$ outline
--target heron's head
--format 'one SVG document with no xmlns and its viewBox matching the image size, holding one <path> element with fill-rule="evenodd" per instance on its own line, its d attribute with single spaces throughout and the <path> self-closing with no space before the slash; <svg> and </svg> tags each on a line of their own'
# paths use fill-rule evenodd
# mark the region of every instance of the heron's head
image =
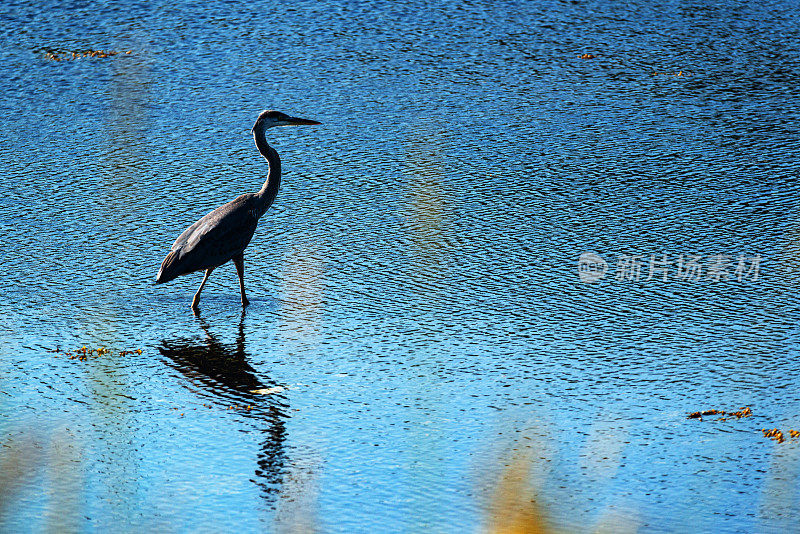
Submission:
<svg viewBox="0 0 800 534">
<path fill-rule="evenodd" d="M 292 125 L 317 125 L 321 123 L 313 120 L 289 116 L 281 112 L 273 110 L 264 110 L 259 116 L 252 130 L 260 129 L 263 130 L 277 126 Z"/>
</svg>

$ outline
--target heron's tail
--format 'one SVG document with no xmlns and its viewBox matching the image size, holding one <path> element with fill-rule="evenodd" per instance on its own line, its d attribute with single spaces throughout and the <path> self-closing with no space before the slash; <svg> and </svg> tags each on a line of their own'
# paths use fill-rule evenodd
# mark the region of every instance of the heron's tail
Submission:
<svg viewBox="0 0 800 534">
<path fill-rule="evenodd" d="M 184 273 L 179 268 L 178 256 L 176 251 L 171 251 L 163 261 L 156 278 L 156 284 L 167 283 Z"/>
</svg>

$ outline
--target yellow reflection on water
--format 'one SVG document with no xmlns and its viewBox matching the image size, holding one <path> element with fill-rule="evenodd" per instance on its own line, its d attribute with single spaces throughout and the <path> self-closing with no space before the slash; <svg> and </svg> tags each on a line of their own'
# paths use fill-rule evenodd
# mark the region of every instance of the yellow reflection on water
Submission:
<svg viewBox="0 0 800 534">
<path fill-rule="evenodd" d="M 152 235 L 158 232 L 164 223 L 145 219 L 142 207 L 153 203 L 153 192 L 141 186 L 142 176 L 150 167 L 151 156 L 148 147 L 148 131 L 150 127 L 150 114 L 152 75 L 150 65 L 145 55 L 139 53 L 110 62 L 111 76 L 103 94 L 105 107 L 102 135 L 90 134 L 100 144 L 97 175 L 102 177 L 99 189 L 90 201 L 95 216 L 90 219 L 97 229 L 93 236 L 91 255 L 115 260 L 122 257 L 127 261 L 110 261 L 106 267 L 107 278 L 136 279 L 141 261 L 146 258 L 141 252 L 152 247 Z M 122 300 L 127 297 L 126 284 L 113 284 L 108 289 Z M 169 180 L 170 172 L 164 172 L 164 180 Z"/>
<path fill-rule="evenodd" d="M 444 154 L 446 147 L 442 133 L 430 125 L 423 125 L 418 129 L 410 132 L 405 144 L 406 158 L 401 169 L 406 178 L 404 189 L 408 201 L 402 213 L 409 229 L 411 240 L 414 245 L 412 263 L 409 267 L 411 277 L 423 281 L 437 278 L 447 268 L 449 261 L 449 253 L 445 235 L 448 226 L 449 210 L 446 197 L 448 193 L 444 180 L 445 171 Z"/>
<path fill-rule="evenodd" d="M 485 502 L 483 531 L 489 533 L 534 533 L 595 532 L 624 534 L 637 532 L 641 525 L 639 514 L 633 502 L 625 498 L 611 498 L 607 503 L 599 503 L 587 516 L 582 496 L 591 495 L 593 490 L 601 494 L 613 480 L 623 460 L 628 433 L 627 422 L 604 422 L 599 419 L 593 424 L 582 447 L 583 452 L 577 464 L 572 468 L 588 475 L 578 487 L 564 487 L 564 483 L 552 479 L 563 476 L 554 466 L 561 454 L 558 440 L 553 436 L 548 416 L 541 416 L 529 421 L 523 428 L 513 424 L 502 427 L 501 435 L 514 437 L 488 445 L 494 450 L 479 459 L 480 465 L 479 477 Z"/>
<path fill-rule="evenodd" d="M 322 248 L 316 244 L 302 243 L 290 249 L 282 263 L 282 270 L 279 275 L 281 301 L 279 331 L 282 338 L 308 345 L 316 343 L 320 334 L 325 290 L 324 264 L 325 258 Z"/>
<path fill-rule="evenodd" d="M 767 263 L 768 259 L 762 262 L 761 269 L 762 273 L 774 276 L 777 278 L 775 284 L 792 287 L 797 286 L 800 281 L 800 221 L 795 219 L 785 226 L 784 241 L 774 263 Z M 764 268 L 768 270 L 764 273 Z"/>
<path fill-rule="evenodd" d="M 496 484 L 487 513 L 487 532 L 494 534 L 543 534 L 553 532 L 547 525 L 543 508 L 536 495 L 530 481 L 530 468 L 533 460 L 529 453 L 519 453 L 511 458 L 507 466 L 502 472 Z"/>
<path fill-rule="evenodd" d="M 149 64 L 145 56 L 138 54 L 132 57 L 113 62 L 113 70 L 109 84 L 106 89 L 107 113 L 105 117 L 105 127 L 109 137 L 108 156 L 104 161 L 111 168 L 107 178 L 111 184 L 123 188 L 137 185 L 136 174 L 140 169 L 137 164 L 149 157 L 144 142 L 149 124 L 149 114 L 147 106 L 151 103 L 152 99 L 150 88 L 152 84 L 152 77 Z"/>
</svg>

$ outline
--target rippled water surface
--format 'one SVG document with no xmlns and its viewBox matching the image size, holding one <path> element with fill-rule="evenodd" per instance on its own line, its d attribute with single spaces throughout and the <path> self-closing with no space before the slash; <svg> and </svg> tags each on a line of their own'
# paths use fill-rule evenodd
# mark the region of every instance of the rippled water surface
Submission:
<svg viewBox="0 0 800 534">
<path fill-rule="evenodd" d="M 0 436 L 0 525 L 8 531 L 277 531 L 283 527 L 331 532 L 461 532 L 487 529 L 517 497 L 561 531 L 787 531 L 799 521 L 800 442 L 788 430 L 800 429 L 798 263 L 800 259 L 800 133 L 800 22 L 794 2 L 572 2 L 511 3 L 171 3 L 5 2 L 0 7 L 0 151 L 5 175 L 0 185 Z M 188 310 L 200 273 L 156 287 L 154 277 L 175 236 L 199 217 L 239 194 L 259 189 L 267 171 L 248 130 L 265 107 L 319 120 L 323 126 L 269 130 L 269 139 L 284 161 L 282 189 L 245 254 L 250 306 L 242 313 L 233 265 L 222 266 L 211 277 L 198 318 Z M 752 417 L 686 419 L 690 411 L 747 407 Z M 120 55 L 71 59 L 71 52 L 114 50 Z M 783 444 L 764 437 L 763 428 L 783 430 Z M 69 359 L 83 346 L 111 351 Z M 526 482 L 511 492 L 503 490 L 521 474 Z"/>
</svg>

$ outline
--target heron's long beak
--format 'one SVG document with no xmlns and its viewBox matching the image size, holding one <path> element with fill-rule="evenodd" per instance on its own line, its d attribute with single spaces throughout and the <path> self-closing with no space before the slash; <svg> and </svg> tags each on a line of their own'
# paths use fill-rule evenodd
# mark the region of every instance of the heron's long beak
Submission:
<svg viewBox="0 0 800 534">
<path fill-rule="evenodd" d="M 287 122 L 291 125 L 318 125 L 322 123 L 314 120 L 295 117 L 290 117 Z"/>
</svg>

